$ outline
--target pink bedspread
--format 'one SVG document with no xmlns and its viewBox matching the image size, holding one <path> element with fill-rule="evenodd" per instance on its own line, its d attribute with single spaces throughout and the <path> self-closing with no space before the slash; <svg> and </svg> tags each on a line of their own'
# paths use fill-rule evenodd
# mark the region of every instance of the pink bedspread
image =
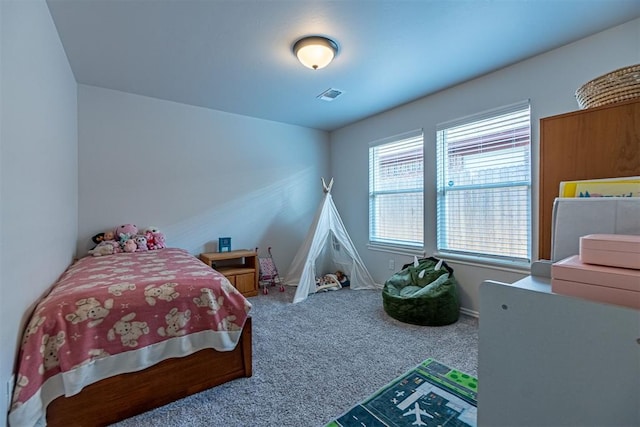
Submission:
<svg viewBox="0 0 640 427">
<path fill-rule="evenodd" d="M 46 405 L 60 395 L 73 395 L 89 384 L 112 375 L 143 369 L 169 357 L 184 356 L 207 347 L 222 351 L 232 350 L 237 343 L 251 305 L 229 282 L 226 278 L 183 250 L 170 248 L 152 251 L 82 258 L 67 269 L 51 292 L 39 302 L 24 332 L 10 418 L 11 425 L 34 425 L 44 419 Z"/>
</svg>

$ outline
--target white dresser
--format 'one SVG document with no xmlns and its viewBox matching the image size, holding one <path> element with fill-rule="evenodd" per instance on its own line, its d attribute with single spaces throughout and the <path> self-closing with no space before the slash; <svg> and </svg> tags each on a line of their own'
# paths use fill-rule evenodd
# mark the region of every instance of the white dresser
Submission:
<svg viewBox="0 0 640 427">
<path fill-rule="evenodd" d="M 478 426 L 582 427 L 640 426 L 640 311 L 551 293 L 550 279 L 539 276 L 529 276 L 513 284 L 485 281 L 480 286 Z"/>
</svg>

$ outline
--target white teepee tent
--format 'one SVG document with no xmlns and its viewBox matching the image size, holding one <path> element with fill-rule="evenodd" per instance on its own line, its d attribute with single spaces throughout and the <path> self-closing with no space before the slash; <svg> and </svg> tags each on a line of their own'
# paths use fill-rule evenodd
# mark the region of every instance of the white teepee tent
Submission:
<svg viewBox="0 0 640 427">
<path fill-rule="evenodd" d="M 347 232 L 330 194 L 333 183 L 333 178 L 327 186 L 323 178 L 322 181 L 325 194 L 304 242 L 298 251 L 284 278 L 284 284 L 298 286 L 294 298 L 294 303 L 300 302 L 306 299 L 308 295 L 316 292 L 316 275 L 320 276 L 326 273 L 340 270 L 348 276 L 351 289 L 370 289 L 381 288 L 381 285 L 375 283 L 365 266 Z"/>
</svg>

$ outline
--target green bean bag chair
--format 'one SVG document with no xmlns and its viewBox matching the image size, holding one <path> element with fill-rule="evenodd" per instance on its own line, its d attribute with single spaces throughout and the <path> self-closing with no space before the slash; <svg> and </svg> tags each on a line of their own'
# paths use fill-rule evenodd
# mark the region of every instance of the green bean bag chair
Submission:
<svg viewBox="0 0 640 427">
<path fill-rule="evenodd" d="M 434 270 L 440 260 L 431 257 L 418 260 L 418 267 L 413 264 L 404 265 L 402 270 L 396 273 L 385 282 L 382 293 L 384 310 L 389 316 L 406 323 L 429 326 L 441 326 L 456 322 L 459 317 L 459 303 L 457 289 L 457 283 L 453 275 L 453 269 L 443 262 L 439 270 Z"/>
</svg>

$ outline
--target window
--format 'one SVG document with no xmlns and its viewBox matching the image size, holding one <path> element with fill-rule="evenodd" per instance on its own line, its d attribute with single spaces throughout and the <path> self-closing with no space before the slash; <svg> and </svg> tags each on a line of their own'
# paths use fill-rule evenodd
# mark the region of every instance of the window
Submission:
<svg viewBox="0 0 640 427">
<path fill-rule="evenodd" d="M 374 247 L 398 247 L 421 251 L 423 247 L 423 188 L 424 184 L 423 161 L 423 138 L 422 129 L 376 142 L 369 147 L 369 243 Z"/>
<path fill-rule="evenodd" d="M 528 101 L 437 126 L 437 251 L 443 254 L 461 255 L 520 263 L 530 262 L 531 232 L 530 109 Z"/>
</svg>

